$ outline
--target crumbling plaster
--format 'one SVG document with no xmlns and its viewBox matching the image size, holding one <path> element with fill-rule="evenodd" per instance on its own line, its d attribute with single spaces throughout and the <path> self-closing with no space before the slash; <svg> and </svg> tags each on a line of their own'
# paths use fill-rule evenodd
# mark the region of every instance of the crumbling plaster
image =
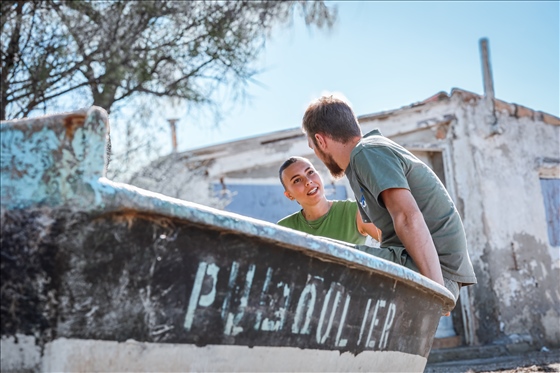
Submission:
<svg viewBox="0 0 560 373">
<path fill-rule="evenodd" d="M 504 107 L 481 97 L 466 97 L 458 93 L 451 98 L 456 104 L 457 126 L 453 143 L 453 150 L 457 195 L 463 202 L 463 216 L 472 258 L 480 283 L 471 290 L 474 294 L 473 305 L 477 316 L 479 341 L 484 343 L 497 338 L 494 334 L 498 329 L 507 336 L 530 335 L 532 343 L 549 344 L 559 344 L 560 295 L 557 286 L 559 278 L 558 247 L 552 247 L 548 241 L 546 216 L 539 178 L 539 166 L 543 158 L 559 159 L 559 125 L 544 123 L 543 116 L 523 110 L 495 110 Z M 493 304 L 495 309 L 477 306 L 477 304 Z"/>
</svg>

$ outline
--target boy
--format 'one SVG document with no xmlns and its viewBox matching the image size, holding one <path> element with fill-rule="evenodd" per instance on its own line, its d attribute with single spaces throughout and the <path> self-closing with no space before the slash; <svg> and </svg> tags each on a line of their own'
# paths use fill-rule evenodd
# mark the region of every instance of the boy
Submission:
<svg viewBox="0 0 560 373">
<path fill-rule="evenodd" d="M 364 223 L 359 214 L 357 205 L 355 201 L 333 201 L 326 198 L 324 191 L 322 178 L 308 159 L 301 157 L 291 157 L 281 165 L 279 172 L 279 178 L 285 190 L 284 194 L 288 199 L 297 201 L 301 206 L 301 210 L 280 220 L 277 224 L 313 235 L 322 236 L 355 244 L 364 245 L 367 235 L 381 242 L 381 233 L 373 223 Z"/>
</svg>

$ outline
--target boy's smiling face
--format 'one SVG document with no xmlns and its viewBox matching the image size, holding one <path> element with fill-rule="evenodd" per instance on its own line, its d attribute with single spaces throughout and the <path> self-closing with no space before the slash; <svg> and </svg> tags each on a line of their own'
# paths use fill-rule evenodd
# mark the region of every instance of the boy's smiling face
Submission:
<svg viewBox="0 0 560 373">
<path fill-rule="evenodd" d="M 321 199 L 324 195 L 323 182 L 320 176 L 310 162 L 303 160 L 297 160 L 285 169 L 282 173 L 282 180 L 286 189 L 284 193 L 287 198 L 298 201 L 300 203 L 312 203 Z"/>
</svg>

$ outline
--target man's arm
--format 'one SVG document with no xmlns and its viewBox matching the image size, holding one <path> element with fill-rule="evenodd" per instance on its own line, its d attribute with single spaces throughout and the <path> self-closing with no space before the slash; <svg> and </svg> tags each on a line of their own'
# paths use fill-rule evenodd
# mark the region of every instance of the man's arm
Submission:
<svg viewBox="0 0 560 373">
<path fill-rule="evenodd" d="M 379 242 L 381 242 L 381 231 L 372 223 L 365 223 L 362 219 L 362 218 L 360 213 L 358 209 L 356 217 L 356 222 L 359 233 L 363 235 L 368 235 L 375 239 Z"/>
<path fill-rule="evenodd" d="M 420 210 L 414 198 L 408 189 L 396 188 L 392 188 L 381 192 L 380 196 L 392 218 L 396 233 L 416 265 L 419 269 L 421 274 L 444 286 L 440 262 L 430 233 Z"/>
</svg>

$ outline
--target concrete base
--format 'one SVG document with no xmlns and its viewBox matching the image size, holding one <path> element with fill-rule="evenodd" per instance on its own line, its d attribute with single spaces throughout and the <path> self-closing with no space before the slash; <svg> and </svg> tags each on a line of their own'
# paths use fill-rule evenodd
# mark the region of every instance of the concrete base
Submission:
<svg viewBox="0 0 560 373">
<path fill-rule="evenodd" d="M 42 358 L 38 347 L 30 342 L 33 337 L 18 338 L 22 354 L 9 354 L 11 361 L 6 360 L 3 353 L 1 371 L 6 373 L 11 372 L 63 372 L 109 371 L 128 372 L 171 371 L 192 372 L 284 372 L 288 371 L 385 372 L 423 372 L 427 359 L 420 356 L 391 351 L 365 351 L 357 355 L 337 351 L 302 349 L 289 347 L 251 347 L 228 345 L 213 345 L 202 347 L 186 344 L 143 343 L 132 341 L 123 342 L 92 340 L 82 340 L 59 338 L 47 344 Z M 13 339 L 2 339 L 2 352 L 6 348 L 19 348 Z M 19 356 L 18 361 L 13 360 L 15 356 Z"/>
</svg>

